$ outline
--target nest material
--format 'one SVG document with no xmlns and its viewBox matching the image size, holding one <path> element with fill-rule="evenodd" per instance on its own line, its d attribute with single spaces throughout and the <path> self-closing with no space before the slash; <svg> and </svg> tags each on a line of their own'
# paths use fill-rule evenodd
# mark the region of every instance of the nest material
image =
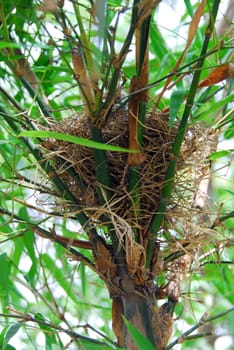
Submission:
<svg viewBox="0 0 234 350">
<path fill-rule="evenodd" d="M 58 173 L 74 196 L 79 206 L 83 208 L 95 226 L 100 223 L 110 220 L 112 226 L 126 252 L 126 262 L 130 276 L 137 276 L 134 282 L 141 284 L 163 271 L 176 270 L 169 256 L 181 251 L 184 242 L 187 248 L 183 248 L 187 255 L 192 254 L 209 240 L 211 236 L 207 230 L 207 225 L 203 219 L 199 220 L 198 210 L 192 205 L 200 182 L 205 176 L 209 176 L 210 168 L 206 161 L 212 147 L 213 137 L 209 138 L 209 132 L 199 127 L 188 129 L 177 163 L 177 171 L 175 179 L 175 188 L 170 200 L 164 222 L 170 222 L 169 227 L 173 228 L 173 235 L 171 240 L 167 240 L 165 248 L 162 242 L 157 246 L 151 268 L 151 274 L 145 267 L 145 237 L 147 242 L 149 228 L 152 218 L 158 208 L 166 172 L 172 153 L 172 148 L 177 130 L 177 124 L 168 132 L 168 115 L 160 113 L 152 113 L 147 116 L 144 125 L 144 135 L 141 148 L 145 160 L 138 167 L 140 209 L 135 216 L 133 194 L 128 191 L 128 153 L 107 151 L 107 158 L 111 174 L 113 195 L 106 205 L 100 205 L 98 198 L 98 189 L 106 190 L 96 181 L 93 149 L 54 139 L 48 139 L 43 145 L 46 150 L 46 157 L 54 162 Z M 112 113 L 102 131 L 104 143 L 128 148 L 128 112 L 123 110 Z M 85 138 L 91 139 L 88 119 L 84 116 L 78 116 L 74 118 L 70 118 L 51 126 L 52 130 Z M 184 261 L 180 260 L 182 273 L 178 272 L 178 276 L 173 274 L 169 279 L 173 288 L 178 292 L 173 297 L 178 298 L 180 288 L 174 288 L 175 281 L 180 286 L 184 275 Z M 134 232 L 136 226 L 140 239 L 139 243 L 135 241 Z M 102 275 L 109 276 L 111 267 L 107 268 L 104 274 L 102 263 Z M 162 247 L 167 263 L 162 264 L 161 251 Z M 179 245 L 174 237 L 178 227 L 178 232 Z M 109 260 L 109 251 L 105 261 Z"/>
<path fill-rule="evenodd" d="M 127 153 L 117 152 L 107 152 L 108 161 L 111 173 L 112 185 L 114 191 L 112 199 L 108 204 L 108 210 L 111 210 L 114 215 L 124 220 L 131 226 L 136 225 L 146 232 L 152 217 L 158 208 L 161 192 L 166 170 L 168 165 L 177 128 L 175 126 L 169 133 L 168 128 L 168 115 L 160 113 L 152 113 L 147 116 L 144 126 L 144 135 L 141 150 L 145 157 L 145 161 L 138 167 L 140 186 L 140 192 L 141 214 L 137 221 L 132 221 L 132 212 L 133 204 L 132 195 L 128 189 L 128 174 Z M 90 216 L 98 217 L 98 201 L 97 188 L 101 186 L 96 182 L 93 149 L 74 144 L 52 139 L 48 139 L 43 146 L 50 150 L 47 157 L 54 160 L 60 175 L 70 190 L 76 198 L 79 205 L 87 208 Z M 103 135 L 103 141 L 107 144 L 115 145 L 128 148 L 128 115 L 127 111 L 123 110 L 122 111 L 114 112 L 110 117 L 102 131 Z M 53 130 L 90 139 L 91 138 L 87 119 L 83 116 L 79 116 L 75 118 L 65 120 L 52 126 Z M 178 161 L 178 168 L 185 166 L 185 161 L 194 151 L 194 142 L 191 142 L 192 137 L 188 137 Z"/>
<path fill-rule="evenodd" d="M 146 118 L 144 130 L 144 137 L 142 145 L 142 151 L 146 158 L 139 168 L 139 174 L 141 194 L 141 204 L 142 220 L 148 218 L 154 213 L 158 206 L 162 185 L 170 156 L 176 130 L 174 128 L 169 134 L 168 127 L 167 115 L 154 113 Z M 98 203 L 97 188 L 101 185 L 96 182 L 93 149 L 53 139 L 48 139 L 43 146 L 52 151 L 46 156 L 56 161 L 58 171 L 70 190 L 76 198 L 79 204 L 90 209 L 97 207 Z M 131 206 L 131 194 L 128 190 L 128 176 L 127 153 L 117 152 L 107 152 L 108 161 L 111 173 L 112 185 L 114 192 L 112 200 L 109 204 L 112 211 L 123 219 L 128 220 L 129 216 L 128 210 Z M 107 144 L 128 148 L 128 116 L 126 111 L 120 111 L 112 114 L 103 130 L 103 141 Z M 67 119 L 60 123 L 53 125 L 52 128 L 57 131 L 90 139 L 91 138 L 87 119 L 82 116 L 74 119 Z M 82 186 L 77 186 L 77 182 L 74 178 L 75 173 Z M 69 167 L 73 169 L 73 175 L 68 171 Z"/>
</svg>

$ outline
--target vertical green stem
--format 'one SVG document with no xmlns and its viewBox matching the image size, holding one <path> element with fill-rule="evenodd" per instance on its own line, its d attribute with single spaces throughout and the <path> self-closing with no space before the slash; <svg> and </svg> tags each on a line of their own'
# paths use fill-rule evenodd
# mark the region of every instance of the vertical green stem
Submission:
<svg viewBox="0 0 234 350">
<path fill-rule="evenodd" d="M 93 149 L 94 158 L 95 166 L 95 173 L 98 187 L 97 190 L 100 204 L 104 206 L 106 202 L 110 200 L 112 193 L 111 187 L 112 187 L 109 164 L 105 150 Z M 100 129 L 94 126 L 93 126 L 90 121 L 90 127 L 92 136 L 92 140 L 100 142 L 104 143 L 103 142 L 102 133 Z"/>
<path fill-rule="evenodd" d="M 93 149 L 95 168 L 95 175 L 97 183 L 97 189 L 98 197 L 100 205 L 105 206 L 111 199 L 113 193 L 112 190 L 112 184 L 109 165 L 106 152 L 103 150 Z M 104 213 L 105 221 L 108 222 L 110 236 L 112 241 L 113 249 L 114 256 L 117 257 L 124 256 L 121 246 L 119 244 L 118 238 L 116 234 L 113 226 L 110 222 L 110 218 Z M 102 134 L 101 130 L 92 125 L 90 121 L 90 128 L 93 140 L 96 141 L 103 142 Z"/>
<path fill-rule="evenodd" d="M 129 167 L 128 176 L 129 176 L 128 189 L 132 199 L 132 205 L 133 209 L 132 212 L 133 218 L 137 225 L 137 219 L 140 215 L 141 204 L 140 201 L 141 195 L 140 180 L 139 169 L 139 165 Z M 150 23 L 151 16 L 148 16 L 142 23 L 140 29 L 140 34 L 139 57 L 135 60 L 138 62 L 137 67 L 137 78 L 141 79 L 142 74 L 146 75 L 146 72 L 143 73 L 144 63 L 148 54 L 148 42 Z M 143 140 L 144 128 L 144 123 L 146 112 L 147 99 L 145 92 L 142 96 L 141 92 L 139 95 L 137 120 L 138 118 L 137 132 L 137 142 L 141 145 Z M 135 234 L 135 238 L 138 242 L 140 239 L 139 233 L 137 228 L 138 227 L 134 228 Z M 148 67 L 148 61 L 147 63 L 147 69 Z M 140 100 L 141 96 L 143 98 Z"/>
<path fill-rule="evenodd" d="M 205 36 L 200 56 L 201 57 L 198 61 L 197 66 L 195 71 L 186 103 L 185 108 L 181 122 L 177 133 L 175 139 L 173 146 L 172 153 L 172 158 L 169 163 L 165 177 L 163 189 L 162 188 L 161 200 L 157 211 L 152 220 L 149 231 L 152 235 L 152 237 L 149 241 L 147 249 L 147 267 L 151 266 L 150 265 L 151 259 L 154 249 L 155 245 L 155 239 L 158 232 L 162 224 L 164 217 L 166 208 L 171 195 L 174 184 L 174 178 L 176 170 L 177 161 L 186 130 L 187 125 L 191 110 L 193 106 L 194 100 L 198 85 L 200 77 L 201 71 L 205 58 L 205 56 L 213 29 L 219 6 L 220 0 L 214 0 L 209 22 L 205 34 Z"/>
<path fill-rule="evenodd" d="M 104 103 L 102 107 L 103 111 L 108 110 L 109 106 L 112 102 L 116 93 L 117 85 L 119 80 L 121 68 L 124 61 L 129 50 L 130 44 L 131 46 L 133 36 L 135 31 L 138 18 L 138 9 L 137 5 L 139 1 L 140 0 L 134 0 L 132 11 L 131 21 L 130 28 L 128 32 L 127 36 L 121 49 L 117 59 L 115 60 L 116 62 L 116 66 L 114 67 L 114 71 L 111 79 L 109 85 L 108 93 Z"/>
</svg>

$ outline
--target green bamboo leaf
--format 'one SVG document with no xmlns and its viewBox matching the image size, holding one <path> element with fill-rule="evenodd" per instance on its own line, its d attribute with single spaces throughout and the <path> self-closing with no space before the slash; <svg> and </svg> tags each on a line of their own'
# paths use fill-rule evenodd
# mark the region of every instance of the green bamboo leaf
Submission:
<svg viewBox="0 0 234 350">
<path fill-rule="evenodd" d="M 187 11 L 191 18 L 193 18 L 193 14 L 194 14 L 193 8 L 191 4 L 190 0 L 184 0 L 186 7 Z"/>
<path fill-rule="evenodd" d="M 4 253 L 0 255 L 0 272 L 1 270 L 0 277 L 0 297 L 6 297 L 8 296 L 9 278 L 9 261 L 8 257 L 6 253 Z"/>
<path fill-rule="evenodd" d="M 87 286 L 86 269 L 85 265 L 82 263 L 81 263 L 79 268 L 81 281 L 82 293 L 85 298 L 86 296 Z"/>
<path fill-rule="evenodd" d="M 96 15 L 98 19 L 98 34 L 100 39 L 102 39 L 104 37 L 106 28 L 106 17 L 105 19 L 106 11 L 105 13 L 106 1 L 104 0 L 96 0 L 96 5 L 95 7 L 96 11 Z"/>
<path fill-rule="evenodd" d="M 10 55 L 8 56 L 0 56 L 0 62 L 8 62 L 9 60 L 10 57 L 12 60 L 17 60 L 22 58 L 22 55 Z"/>
<path fill-rule="evenodd" d="M 69 142 L 83 146 L 90 148 L 93 148 L 103 150 L 117 152 L 121 152 L 134 153 L 137 151 L 127 149 L 122 147 L 110 145 L 80 137 L 62 133 L 50 131 L 24 131 L 19 134 L 19 137 L 43 138 L 54 138 L 62 141 Z"/>
<path fill-rule="evenodd" d="M 225 192 L 233 196 L 234 196 L 234 191 L 229 190 L 225 189 L 222 191 Z"/>
<path fill-rule="evenodd" d="M 225 157 L 231 154 L 234 150 L 220 150 L 222 151 L 218 151 L 211 154 L 209 158 L 211 159 L 209 160 L 215 160 L 220 158 Z"/>
<path fill-rule="evenodd" d="M 7 350 L 9 341 L 18 331 L 21 328 L 22 324 L 23 323 L 14 323 L 12 324 L 4 330 L 5 332 L 5 333 L 2 345 L 1 350 Z"/>
<path fill-rule="evenodd" d="M 232 289 L 230 289 L 230 285 L 232 285 L 233 281 L 233 270 L 231 266 L 225 265 L 221 265 L 221 266 L 217 264 L 216 266 L 212 266 L 212 270 L 209 265 L 207 265 L 206 270 L 206 275 L 212 282 L 217 289 L 219 291 L 220 295 L 225 295 L 225 297 L 233 306 L 234 302 L 234 294 Z"/>
<path fill-rule="evenodd" d="M 33 285 L 37 274 L 37 271 L 38 261 L 36 257 L 34 245 L 35 241 L 35 238 L 33 233 L 27 230 L 27 232 L 22 236 L 22 240 L 27 251 L 28 256 L 31 260 L 32 264 L 28 272 L 27 273 L 26 277 L 29 282 L 31 286 Z M 27 211 L 25 207 L 22 207 L 19 212 L 20 217 L 22 217 L 26 220 L 30 221 Z M 18 226 L 20 232 L 21 228 L 23 230 L 27 228 L 27 225 L 20 223 Z"/>
<path fill-rule="evenodd" d="M 5 48 L 20 48 L 21 46 L 22 45 L 14 42 L 2 41 L 0 43 L 0 49 Z"/>
<path fill-rule="evenodd" d="M 52 346 L 57 343 L 56 340 L 54 332 L 55 332 L 54 329 L 50 329 L 52 328 L 48 325 L 42 323 L 38 323 L 38 324 L 40 328 L 43 332 L 45 337 L 46 345 L 46 350 L 52 350 Z M 36 313 L 34 316 L 36 320 L 44 322 L 46 322 L 46 320 L 42 314 L 40 313 Z"/>
<path fill-rule="evenodd" d="M 18 350 L 16 348 L 9 344 L 8 343 L 5 349 L 6 350 Z"/>
<path fill-rule="evenodd" d="M 39 313 L 34 314 L 34 318 L 39 321 L 46 322 L 46 320 L 42 314 L 38 312 Z M 48 330 L 49 328 L 48 326 L 40 323 L 38 324 L 41 329 L 44 330 Z"/>
<path fill-rule="evenodd" d="M 159 30 L 155 23 L 153 21 L 153 24 L 151 26 L 150 31 L 151 49 L 156 56 L 161 60 L 167 55 L 169 51 L 163 36 L 162 35 Z M 158 44 L 159 42 L 160 44 L 160 45 Z"/>
<path fill-rule="evenodd" d="M 139 350 L 155 350 L 155 346 L 142 334 L 140 333 L 138 329 L 133 326 L 126 318 L 124 318 L 124 322 L 127 328 Z"/>
<path fill-rule="evenodd" d="M 226 97 L 222 98 L 220 101 L 216 101 L 216 102 L 210 105 L 210 107 L 203 111 L 202 112 L 201 114 L 196 117 L 197 118 L 202 117 L 204 119 L 205 117 L 209 117 L 213 114 L 211 113 L 217 113 L 217 109 L 218 110 L 223 107 L 229 103 L 232 103 L 234 99 L 234 92 Z"/>
<path fill-rule="evenodd" d="M 230 122 L 229 126 L 225 132 L 224 131 L 224 135 L 225 139 L 229 139 L 234 138 L 234 122 Z"/>
<path fill-rule="evenodd" d="M 88 342 L 87 340 L 81 340 L 80 342 L 83 346 L 85 350 L 105 350 L 116 349 L 116 347 L 106 346 L 104 346 L 100 344 L 96 344 L 92 342 Z"/>
<path fill-rule="evenodd" d="M 23 43 L 19 43 L 8 41 L 10 42 L 6 41 L 1 41 L 0 44 L 0 49 L 9 48 L 26 48 L 26 47 Z M 51 47 L 50 46 L 43 43 L 35 43 L 34 47 L 46 49 L 51 49 Z M 20 55 L 19 57 L 21 57 Z"/>
<path fill-rule="evenodd" d="M 183 102 L 185 94 L 185 90 L 183 89 L 179 89 L 177 90 L 172 92 L 171 98 L 170 101 L 169 121 L 169 129 L 170 131 L 173 126 L 174 122 L 177 117 L 179 110 Z"/>
</svg>

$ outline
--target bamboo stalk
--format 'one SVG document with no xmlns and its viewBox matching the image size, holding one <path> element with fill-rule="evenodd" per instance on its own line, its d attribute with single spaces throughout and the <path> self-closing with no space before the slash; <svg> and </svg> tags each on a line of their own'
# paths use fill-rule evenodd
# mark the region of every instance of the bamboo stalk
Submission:
<svg viewBox="0 0 234 350">
<path fill-rule="evenodd" d="M 100 204 L 105 206 L 106 201 L 110 200 L 112 195 L 112 191 L 111 189 L 112 187 L 109 164 L 106 152 L 103 150 L 93 149 L 94 158 L 95 164 L 95 173 L 97 182 L 98 182 L 97 186 L 98 186 L 97 190 Z M 92 138 L 93 141 L 103 142 L 102 133 L 100 129 L 93 126 L 91 122 L 90 121 L 90 126 Z"/>
<path fill-rule="evenodd" d="M 128 156 L 128 165 L 131 166 L 136 166 L 141 164 L 145 159 L 144 155 L 143 154 L 140 149 L 138 134 L 139 126 L 139 111 L 140 103 L 144 100 L 141 100 L 142 96 L 142 94 L 135 94 L 129 101 L 128 114 L 130 115 L 128 116 L 129 122 L 129 149 L 137 151 L 136 153 L 129 153 Z M 138 90 L 139 86 L 140 83 L 141 85 L 141 76 L 139 76 L 139 80 L 136 76 L 134 76 L 131 81 L 130 89 L 130 93 L 134 92 L 134 91 Z M 145 92 L 144 90 L 144 94 L 145 96 Z M 142 115 L 142 119 L 144 119 L 143 117 Z"/>
<path fill-rule="evenodd" d="M 129 149 L 136 150 L 138 153 L 128 154 L 128 167 L 129 165 L 128 174 L 128 190 L 131 196 L 132 200 L 131 204 L 132 208 L 133 226 L 135 221 L 134 232 L 135 230 L 135 238 L 138 243 L 142 240 L 139 232 L 137 222 L 140 215 L 141 201 L 141 195 L 139 171 L 139 166 L 146 159 L 140 148 L 143 138 L 144 122 L 146 111 L 146 107 L 148 96 L 148 89 L 140 90 L 148 85 L 149 56 L 148 58 L 149 45 L 148 42 L 151 14 L 152 10 L 147 12 L 147 3 L 143 4 L 139 3 L 138 13 L 139 21 L 136 26 L 136 64 L 137 76 L 133 76 L 130 85 L 130 94 L 131 94 L 139 90 L 140 92 L 132 95 L 129 100 L 128 112 L 129 116 Z M 148 13 L 146 17 L 139 16 L 141 12 Z"/>
<path fill-rule="evenodd" d="M 201 51 L 200 58 L 197 63 L 196 69 L 194 73 L 187 99 L 184 111 L 175 139 L 173 146 L 172 153 L 172 158 L 169 162 L 165 177 L 164 184 L 162 191 L 160 204 L 156 213 L 153 217 L 151 222 L 149 231 L 152 236 L 148 241 L 146 266 L 150 267 L 152 255 L 155 247 L 155 241 L 157 234 L 161 227 L 164 217 L 166 208 L 170 199 L 174 184 L 174 179 L 176 171 L 177 160 L 185 134 L 188 121 L 193 104 L 199 81 L 202 67 L 204 62 L 206 53 L 211 35 L 213 31 L 216 17 L 219 6 L 220 0 L 214 0 L 212 10 L 205 34 L 203 45 Z"/>
<path fill-rule="evenodd" d="M 87 73 L 87 70 L 84 59 L 83 54 L 80 48 L 76 47 L 72 49 L 71 54 L 75 75 L 79 88 L 81 99 L 84 105 L 84 110 L 87 117 L 93 119 L 94 117 L 94 95 L 92 89 L 91 83 Z"/>
<path fill-rule="evenodd" d="M 118 56 L 118 57 L 113 60 L 112 65 L 114 69 L 111 80 L 110 79 L 109 85 L 108 92 L 105 100 L 102 106 L 102 113 L 98 122 L 101 126 L 104 123 L 109 112 L 115 101 L 115 96 L 120 75 L 121 68 L 123 64 L 129 50 L 129 48 L 132 42 L 133 37 L 136 27 L 138 19 L 138 9 L 137 5 L 139 2 L 139 0 L 134 0 L 133 6 L 132 7 L 132 11 L 130 27 L 127 35 L 123 45 Z"/>
</svg>

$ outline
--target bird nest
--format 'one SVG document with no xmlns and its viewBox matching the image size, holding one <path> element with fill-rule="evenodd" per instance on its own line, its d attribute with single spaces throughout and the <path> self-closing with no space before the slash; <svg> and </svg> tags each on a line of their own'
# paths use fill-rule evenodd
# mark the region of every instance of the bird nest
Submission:
<svg viewBox="0 0 234 350">
<path fill-rule="evenodd" d="M 171 131 L 168 130 L 168 114 L 153 112 L 147 115 L 144 125 L 144 135 L 141 150 L 144 155 L 144 160 L 136 169 L 139 182 L 138 196 L 140 204 L 140 214 L 135 219 L 134 204 L 133 193 L 129 192 L 128 183 L 129 170 L 127 153 L 107 151 L 107 157 L 112 183 L 112 197 L 105 206 L 99 204 L 98 190 L 105 191 L 101 184 L 97 182 L 95 174 L 95 165 L 93 149 L 75 144 L 53 139 L 46 140 L 43 145 L 46 150 L 47 158 L 53 160 L 60 176 L 77 201 L 78 206 L 85 210 L 88 216 L 97 223 L 103 213 L 111 212 L 112 217 L 119 218 L 131 227 L 136 226 L 141 230 L 142 234 L 146 234 L 153 216 L 157 210 L 159 204 L 166 171 L 172 155 L 172 147 L 177 130 L 177 126 L 173 127 Z M 184 191 L 184 180 L 189 174 L 188 187 L 190 201 L 193 195 L 202 167 L 198 168 L 198 164 L 194 165 L 194 154 L 196 154 L 197 162 L 201 163 L 201 157 L 206 159 L 206 154 L 202 151 L 200 138 L 207 139 L 203 129 L 202 133 L 197 129 L 189 129 L 185 138 L 182 149 L 177 162 L 177 171 L 182 174 Z M 104 143 L 128 148 L 128 113 L 124 110 L 112 113 L 102 130 L 103 139 Z M 59 123 L 52 124 L 50 129 L 55 131 L 91 139 L 89 124 L 86 116 L 78 116 L 74 118 L 69 118 Z M 196 168 L 196 177 L 193 181 L 195 185 L 191 185 L 191 165 Z M 178 195 L 173 195 L 171 205 L 175 209 L 177 205 Z M 177 188 L 180 187 L 180 180 L 177 176 Z"/>
</svg>

